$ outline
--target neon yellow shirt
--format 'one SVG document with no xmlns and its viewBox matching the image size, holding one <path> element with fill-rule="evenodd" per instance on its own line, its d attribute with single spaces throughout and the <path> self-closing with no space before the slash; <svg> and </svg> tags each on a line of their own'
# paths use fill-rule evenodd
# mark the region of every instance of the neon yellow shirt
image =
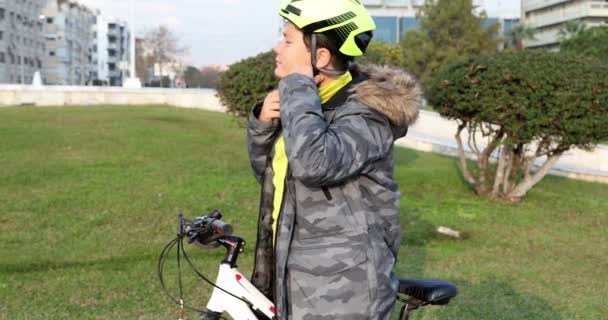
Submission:
<svg viewBox="0 0 608 320">
<path fill-rule="evenodd" d="M 285 150 L 285 142 L 282 134 L 275 144 L 275 154 L 272 162 L 273 174 L 273 184 L 275 189 L 274 193 L 272 217 L 273 221 L 272 227 L 273 233 L 273 247 L 276 241 L 277 227 L 280 213 L 284 196 L 285 182 L 288 164 L 288 159 Z M 352 80 L 352 76 L 349 71 L 343 75 L 335 79 L 329 83 L 320 87 L 318 91 L 321 103 L 325 103 L 332 97 L 342 88 Z"/>
</svg>

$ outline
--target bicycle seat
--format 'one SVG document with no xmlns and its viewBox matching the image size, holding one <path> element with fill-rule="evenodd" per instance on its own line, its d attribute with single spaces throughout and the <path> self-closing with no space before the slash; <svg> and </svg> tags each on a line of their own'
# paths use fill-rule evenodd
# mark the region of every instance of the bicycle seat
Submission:
<svg viewBox="0 0 608 320">
<path fill-rule="evenodd" d="M 437 305 L 444 305 L 449 303 L 450 299 L 456 296 L 458 292 L 456 286 L 449 282 L 444 280 L 434 279 L 399 279 L 399 293 L 407 295 L 422 301 L 426 304 Z"/>
</svg>

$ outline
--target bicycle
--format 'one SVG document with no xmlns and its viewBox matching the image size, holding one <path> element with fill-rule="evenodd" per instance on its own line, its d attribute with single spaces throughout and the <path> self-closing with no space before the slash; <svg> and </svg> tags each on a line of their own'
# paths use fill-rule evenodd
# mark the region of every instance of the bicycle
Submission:
<svg viewBox="0 0 608 320">
<path fill-rule="evenodd" d="M 253 286 L 245 276 L 237 270 L 237 262 L 239 254 L 243 251 L 245 244 L 244 240 L 233 233 L 232 226 L 222 221 L 222 215 L 219 210 L 215 210 L 209 214 L 191 219 L 185 219 L 180 212 L 177 221 L 177 237 L 167 244 L 161 253 L 158 263 L 158 273 L 162 288 L 165 292 L 176 304 L 180 305 L 181 315 L 180 320 L 183 318 L 185 307 L 200 312 L 200 320 L 212 320 L 225 319 L 221 316 L 225 311 L 235 320 L 262 320 L 276 319 L 274 304 Z M 399 320 L 408 320 L 411 311 L 427 305 L 447 305 L 457 294 L 457 287 L 446 280 L 432 279 L 399 279 L 399 287 L 397 300 L 403 303 L 399 316 Z M 214 288 L 206 306 L 206 310 L 201 310 L 185 305 L 182 295 L 181 270 L 180 255 L 182 255 L 195 273 Z M 205 248 L 216 248 L 222 246 L 226 249 L 226 253 L 220 265 L 215 284 L 208 279 L 195 268 L 185 250 L 182 242 L 185 237 L 190 244 L 195 243 Z M 180 295 L 179 300 L 172 296 L 166 288 L 163 276 L 163 269 L 167 257 L 176 244 L 177 246 L 177 262 L 179 275 Z"/>
</svg>

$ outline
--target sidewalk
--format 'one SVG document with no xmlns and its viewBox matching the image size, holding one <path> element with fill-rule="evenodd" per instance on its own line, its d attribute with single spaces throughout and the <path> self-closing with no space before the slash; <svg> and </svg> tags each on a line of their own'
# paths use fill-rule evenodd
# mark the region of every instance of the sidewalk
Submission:
<svg viewBox="0 0 608 320">
<path fill-rule="evenodd" d="M 451 121 L 441 117 L 438 113 L 422 110 L 418 122 L 410 128 L 407 137 L 398 140 L 395 144 L 421 151 L 433 152 L 458 157 L 458 148 L 454 136 L 457 131 L 457 125 L 456 121 Z M 578 149 L 574 149 L 570 150 L 563 155 L 551 171 L 550 174 L 558 175 L 580 180 L 604 183 L 608 183 L 608 146 L 600 145 L 590 152 Z M 465 142 L 465 150 L 470 158 L 474 157 Z M 463 142 L 467 141 L 468 137 L 463 131 Z M 537 164 L 542 164 L 542 159 L 537 162 Z"/>
</svg>

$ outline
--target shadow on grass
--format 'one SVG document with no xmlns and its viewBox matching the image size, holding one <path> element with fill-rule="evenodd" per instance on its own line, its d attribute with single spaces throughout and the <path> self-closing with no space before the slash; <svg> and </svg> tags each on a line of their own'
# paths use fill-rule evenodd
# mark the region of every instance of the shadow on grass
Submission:
<svg viewBox="0 0 608 320">
<path fill-rule="evenodd" d="M 150 116 L 148 117 L 144 117 L 141 119 L 154 122 L 161 122 L 175 124 L 198 123 L 198 122 L 192 119 L 184 117 L 174 116 Z"/>
<path fill-rule="evenodd" d="M 123 269 L 136 262 L 145 261 L 152 261 L 156 262 L 158 258 L 158 254 L 146 254 L 112 258 L 106 258 L 83 261 L 38 261 L 26 263 L 6 264 L 0 264 L 0 273 L 17 274 L 36 272 L 44 272 L 54 270 L 88 267 L 94 267 L 100 270 L 114 270 Z"/>
<path fill-rule="evenodd" d="M 415 163 L 415 162 L 418 157 L 417 152 L 412 149 L 406 148 L 397 148 L 393 154 L 393 160 L 395 164 L 396 165 L 411 164 Z"/>
<path fill-rule="evenodd" d="M 422 218 L 422 210 L 416 208 L 409 207 L 401 209 L 401 222 L 402 236 L 400 248 L 400 253 L 397 264 L 397 275 L 402 278 L 420 278 L 425 277 L 426 251 L 426 244 L 430 241 L 438 238 L 434 230 L 435 228 L 433 225 Z"/>
<path fill-rule="evenodd" d="M 562 319 L 558 312 L 554 310 L 548 302 L 532 294 L 518 292 L 514 289 L 506 282 L 499 280 L 494 280 L 490 279 L 474 285 L 463 281 L 455 281 L 459 289 L 459 295 L 451 301 L 449 305 L 447 306 L 421 312 L 419 313 L 432 312 L 436 315 L 430 319 L 484 319 L 513 320 L 530 319 L 539 320 L 543 319 L 552 320 Z M 418 315 L 415 319 L 422 319 Z"/>
</svg>

